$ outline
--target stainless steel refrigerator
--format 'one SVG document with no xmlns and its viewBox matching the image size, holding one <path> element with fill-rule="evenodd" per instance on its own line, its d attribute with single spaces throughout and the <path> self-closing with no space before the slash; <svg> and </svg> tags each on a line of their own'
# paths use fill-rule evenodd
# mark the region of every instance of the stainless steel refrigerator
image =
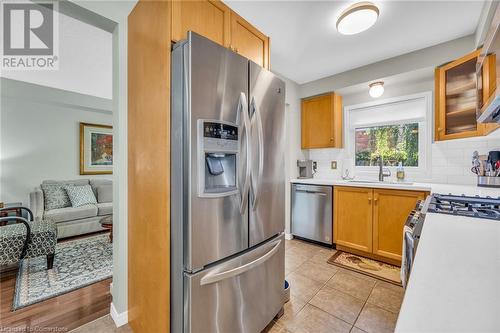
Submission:
<svg viewBox="0 0 500 333">
<path fill-rule="evenodd" d="M 245 58 L 197 34 L 190 32 L 187 40 L 175 45 L 172 56 L 171 236 L 171 332 L 260 332 L 283 307 L 284 263 L 285 184 L 284 171 L 284 127 L 285 87 L 284 82 L 271 73 Z"/>
</svg>

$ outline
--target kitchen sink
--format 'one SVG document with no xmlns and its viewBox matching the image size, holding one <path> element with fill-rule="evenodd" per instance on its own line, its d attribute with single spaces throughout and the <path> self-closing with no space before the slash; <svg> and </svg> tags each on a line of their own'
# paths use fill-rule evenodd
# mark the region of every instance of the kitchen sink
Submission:
<svg viewBox="0 0 500 333">
<path fill-rule="evenodd" d="M 375 184 L 390 184 L 407 185 L 411 185 L 414 183 L 410 182 L 406 182 L 390 181 L 386 181 L 368 180 L 350 180 L 347 182 L 352 183 L 356 183 Z"/>
</svg>

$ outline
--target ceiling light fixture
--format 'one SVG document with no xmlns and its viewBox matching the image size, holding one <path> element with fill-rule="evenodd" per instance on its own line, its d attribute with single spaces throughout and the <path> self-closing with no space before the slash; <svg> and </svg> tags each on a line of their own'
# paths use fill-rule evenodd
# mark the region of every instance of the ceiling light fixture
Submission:
<svg viewBox="0 0 500 333">
<path fill-rule="evenodd" d="M 347 35 L 351 35 L 359 33 L 368 29 L 375 24 L 378 18 L 379 14 L 379 10 L 377 6 L 370 2 L 360 2 L 352 5 L 343 11 L 340 16 L 337 20 L 336 25 L 337 30 L 342 34 Z"/>
<path fill-rule="evenodd" d="M 376 98 L 377 98 L 383 95 L 384 91 L 384 82 L 380 81 L 376 82 L 374 82 L 370 84 L 369 85 L 369 93 L 371 97 Z"/>
</svg>

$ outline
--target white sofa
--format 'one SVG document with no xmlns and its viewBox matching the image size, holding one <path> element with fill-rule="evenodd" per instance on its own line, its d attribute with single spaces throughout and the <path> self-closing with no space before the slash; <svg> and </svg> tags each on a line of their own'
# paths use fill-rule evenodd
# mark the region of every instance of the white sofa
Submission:
<svg viewBox="0 0 500 333">
<path fill-rule="evenodd" d="M 51 218 L 56 224 L 58 232 L 58 239 L 73 236 L 85 234 L 103 230 L 100 223 L 101 219 L 113 214 L 112 191 L 112 181 L 107 179 L 77 179 L 79 180 L 58 181 L 46 180 L 30 194 L 30 207 L 36 217 Z M 45 201 L 47 193 L 43 191 L 44 184 L 57 185 L 65 186 L 70 184 L 77 185 L 85 185 L 90 184 L 97 200 L 97 204 L 91 204 L 79 207 L 66 206 L 61 208 L 46 210 L 46 206 Z"/>
</svg>

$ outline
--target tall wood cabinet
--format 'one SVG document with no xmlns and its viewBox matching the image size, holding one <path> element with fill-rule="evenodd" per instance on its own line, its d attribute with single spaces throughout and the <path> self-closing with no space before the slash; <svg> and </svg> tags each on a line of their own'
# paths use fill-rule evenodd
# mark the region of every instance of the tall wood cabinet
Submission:
<svg viewBox="0 0 500 333">
<path fill-rule="evenodd" d="M 398 265 L 401 261 L 402 249 L 402 235 L 403 227 L 407 217 L 418 201 L 426 198 L 427 192 L 415 191 L 369 188 L 342 186 L 335 186 L 334 191 L 334 240 L 338 249 L 363 255 Z"/>
<path fill-rule="evenodd" d="M 186 38 L 188 31 L 193 31 L 212 40 L 221 45 L 229 48 L 265 68 L 270 69 L 269 48 L 269 38 L 253 26 L 223 3 L 217 0 L 196 0 L 192 1 L 172 1 L 172 40 L 176 42 Z"/>
<path fill-rule="evenodd" d="M 497 125 L 477 124 L 476 119 L 476 111 L 477 107 L 482 101 L 486 101 L 495 90 L 496 66 L 496 60 L 490 56 L 486 59 L 486 63 L 481 74 L 481 77 L 477 78 L 476 71 L 476 63 L 481 50 L 477 50 L 461 58 L 439 67 L 435 71 L 435 137 L 436 141 L 462 138 L 486 135 L 487 134 L 498 127 Z M 479 84 L 482 89 L 478 94 L 476 85 Z"/>
<path fill-rule="evenodd" d="M 334 92 L 326 94 L 302 99 L 301 106 L 301 143 L 302 149 L 319 148 L 343 148 L 342 133 L 342 97 Z"/>
</svg>

